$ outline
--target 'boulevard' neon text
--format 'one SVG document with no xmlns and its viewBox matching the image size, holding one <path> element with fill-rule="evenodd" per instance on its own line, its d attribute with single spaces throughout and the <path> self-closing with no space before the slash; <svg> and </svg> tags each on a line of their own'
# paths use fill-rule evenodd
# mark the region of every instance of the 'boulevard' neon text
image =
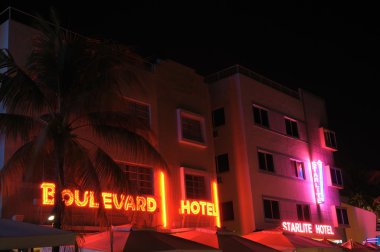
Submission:
<svg viewBox="0 0 380 252">
<path fill-rule="evenodd" d="M 136 196 L 120 194 L 120 195 L 114 193 L 106 192 L 101 192 L 101 203 L 105 209 L 113 209 L 129 211 L 154 212 L 157 208 L 156 200 L 152 197 L 140 196 Z M 72 206 L 94 208 L 99 208 L 99 202 L 97 202 L 94 191 L 87 191 L 81 192 L 78 190 L 63 189 L 61 193 L 64 202 L 66 206 Z M 56 188 L 54 183 L 49 183 L 43 182 L 40 187 L 42 190 L 42 205 L 54 205 L 55 197 L 55 188 Z"/>
</svg>

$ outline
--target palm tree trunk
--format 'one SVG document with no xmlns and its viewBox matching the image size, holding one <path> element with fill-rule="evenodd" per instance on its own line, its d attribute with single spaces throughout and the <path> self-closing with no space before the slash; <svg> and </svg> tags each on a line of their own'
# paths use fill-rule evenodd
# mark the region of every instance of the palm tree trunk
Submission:
<svg viewBox="0 0 380 252">
<path fill-rule="evenodd" d="M 55 152 L 56 158 L 57 180 L 57 187 L 55 192 L 55 196 L 54 209 L 55 219 L 53 225 L 53 227 L 58 229 L 62 229 L 62 224 L 64 213 L 64 206 L 65 208 L 64 202 L 62 197 L 62 193 L 61 193 L 65 185 L 64 176 L 64 146 L 63 137 L 60 136 L 62 135 L 58 135 L 55 139 Z M 59 246 L 57 247 L 53 247 L 53 252 L 59 252 Z"/>
</svg>

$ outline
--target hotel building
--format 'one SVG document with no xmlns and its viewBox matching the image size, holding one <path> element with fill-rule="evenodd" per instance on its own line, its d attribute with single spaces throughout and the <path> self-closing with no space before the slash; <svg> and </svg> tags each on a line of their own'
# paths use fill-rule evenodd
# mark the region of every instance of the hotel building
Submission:
<svg viewBox="0 0 380 252">
<path fill-rule="evenodd" d="M 285 229 L 318 238 L 328 237 L 342 239 L 343 229 L 347 224 L 347 210 L 340 206 L 339 191 L 343 186 L 342 173 L 340 169 L 334 166 L 333 152 L 337 150 L 335 132 L 328 127 L 325 103 L 322 99 L 304 90 L 293 91 L 241 66 L 234 66 L 207 77 L 205 82 L 209 83 L 213 120 L 216 167 L 219 186 L 222 223 L 228 229 L 244 234 L 257 230 L 275 228 L 280 226 Z M 320 230 L 321 226 L 326 225 L 329 230 Z"/>
<path fill-rule="evenodd" d="M 345 228 L 349 227 L 347 208 L 340 203 L 339 190 L 343 187 L 342 170 L 334 165 L 333 152 L 338 150 L 334 131 L 328 127 L 326 109 L 324 100 L 304 90 L 294 91 L 267 79 L 241 66 L 233 66 L 205 78 L 192 69 L 172 61 L 167 60 L 153 63 L 146 62 L 135 66 L 135 71 L 142 85 L 129 89 L 125 98 L 125 111 L 132 113 L 145 122 L 154 132 L 153 144 L 168 163 L 168 171 L 145 164 L 132 163 L 116 152 L 111 151 L 112 157 L 124 167 L 126 176 L 138 195 L 128 197 L 110 193 L 103 197 L 103 203 L 112 209 L 107 210 L 110 224 L 115 225 L 130 223 L 138 227 L 150 227 L 160 229 L 174 229 L 192 227 L 222 227 L 240 234 L 246 234 L 253 231 L 278 227 L 312 237 L 345 240 Z M 0 218 L 9 218 L 47 225 L 51 209 L 53 185 L 42 179 L 39 183 L 23 182 L 17 194 L 9 196 L 2 191 L 0 197 Z M 37 31 L 25 24 L 24 19 L 28 17 L 23 13 L 9 9 L 0 16 L 0 48 L 8 48 L 19 65 L 24 65 L 31 48 L 31 40 Z M 98 230 L 95 210 L 91 208 L 91 188 L 86 189 L 89 193 L 68 187 L 64 197 L 74 200 L 66 209 L 71 213 L 66 229 L 92 231 Z M 16 149 L 13 143 L 3 137 L 0 146 L 0 166 L 4 163 Z"/>
</svg>

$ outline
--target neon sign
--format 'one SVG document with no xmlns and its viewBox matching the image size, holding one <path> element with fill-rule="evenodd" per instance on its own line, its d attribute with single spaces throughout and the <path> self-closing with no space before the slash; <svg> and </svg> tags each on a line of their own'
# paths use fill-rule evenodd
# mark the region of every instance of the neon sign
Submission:
<svg viewBox="0 0 380 252">
<path fill-rule="evenodd" d="M 219 210 L 219 201 L 218 194 L 217 183 L 215 182 L 213 182 L 212 185 L 213 194 L 215 207 L 216 217 L 216 225 L 219 229 L 221 226 Z"/>
<path fill-rule="evenodd" d="M 167 227 L 167 223 L 166 208 L 166 199 L 165 182 L 165 176 L 163 172 L 160 172 L 160 192 L 161 196 L 162 214 L 162 219 L 163 227 Z"/>
<path fill-rule="evenodd" d="M 317 204 L 320 204 L 324 202 L 325 200 L 324 190 L 323 181 L 323 168 L 322 163 L 319 159 L 317 162 L 313 161 L 312 164 L 312 173 L 314 188 L 315 195 Z"/>
<path fill-rule="evenodd" d="M 113 209 L 129 211 L 153 212 L 157 210 L 157 205 L 156 200 L 152 197 L 139 196 L 125 195 L 122 194 L 120 195 L 108 192 L 102 192 L 101 194 L 102 204 L 105 209 Z M 94 191 L 85 191 L 81 193 L 79 190 L 64 189 L 61 193 L 64 202 L 66 206 L 72 206 L 94 208 L 99 208 L 99 202 L 96 202 L 95 194 Z M 42 205 L 54 205 L 55 197 L 55 183 L 47 183 L 43 182 L 40 187 L 42 190 Z"/>
<path fill-rule="evenodd" d="M 201 215 L 214 216 L 218 216 L 216 210 L 214 203 L 210 202 L 203 201 L 199 201 L 181 200 L 181 205 L 180 210 L 181 214 L 186 214 Z"/>
<path fill-rule="evenodd" d="M 314 233 L 324 235 L 334 235 L 334 233 L 331 225 L 315 224 L 314 225 L 310 223 L 300 222 L 284 222 L 286 221 L 282 222 L 282 229 L 285 231 L 297 233 L 303 233 L 312 234 Z"/>
</svg>

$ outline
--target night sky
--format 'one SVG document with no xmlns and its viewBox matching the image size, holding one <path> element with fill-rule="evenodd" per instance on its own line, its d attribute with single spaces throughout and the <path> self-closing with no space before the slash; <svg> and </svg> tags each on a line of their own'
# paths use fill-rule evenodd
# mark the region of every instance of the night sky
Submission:
<svg viewBox="0 0 380 252">
<path fill-rule="evenodd" d="M 193 68 L 203 76 L 235 64 L 240 64 L 286 86 L 306 89 L 326 100 L 330 128 L 336 131 L 339 151 L 335 155 L 337 166 L 342 168 L 371 169 L 380 170 L 379 152 L 380 136 L 379 118 L 380 112 L 378 91 L 380 80 L 380 24 L 377 6 L 360 2 L 322 3 L 318 1 L 244 1 L 207 1 L 198 5 L 196 1 L 122 1 L 124 7 L 114 1 L 104 1 L 97 3 L 89 0 L 87 5 L 80 1 L 25 1 L 7 0 L 14 7 L 34 15 L 38 13 L 46 17 L 50 6 L 55 7 L 64 27 L 84 35 L 109 39 L 127 44 L 146 57 L 164 59 L 169 58 Z M 1 2 L 3 10 L 6 1 Z"/>
</svg>

